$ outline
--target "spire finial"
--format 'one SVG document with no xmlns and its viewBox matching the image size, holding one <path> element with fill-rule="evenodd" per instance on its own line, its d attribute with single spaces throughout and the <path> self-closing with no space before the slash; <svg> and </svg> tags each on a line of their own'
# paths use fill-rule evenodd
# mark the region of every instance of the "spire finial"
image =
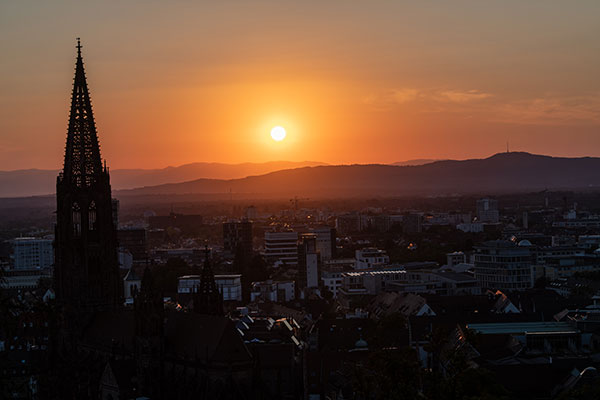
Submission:
<svg viewBox="0 0 600 400">
<path fill-rule="evenodd" d="M 81 49 L 82 47 L 80 43 L 80 38 L 78 37 L 76 38 L 77 42 L 77 47 L 76 45 L 78 52 L 78 57 L 82 56 L 81 55 Z"/>
</svg>

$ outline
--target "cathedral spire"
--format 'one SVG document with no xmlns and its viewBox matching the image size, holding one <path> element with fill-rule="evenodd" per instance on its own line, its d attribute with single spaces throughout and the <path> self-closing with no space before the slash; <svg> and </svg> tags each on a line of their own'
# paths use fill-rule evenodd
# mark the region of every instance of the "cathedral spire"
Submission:
<svg viewBox="0 0 600 400">
<path fill-rule="evenodd" d="M 69 121 L 64 163 L 63 180 L 78 187 L 88 187 L 97 180 L 102 168 L 100 150 L 90 97 L 87 84 L 81 50 L 82 46 L 79 38 L 77 38 L 77 55 Z"/>
<path fill-rule="evenodd" d="M 65 304 L 75 305 L 86 311 L 119 308 L 122 304 L 123 283 L 120 278 L 117 248 L 118 244 L 116 233 L 117 226 L 114 221 L 110 179 L 107 168 L 102 169 L 98 140 L 81 52 L 81 41 L 77 39 L 77 54 L 64 162 L 64 169 L 57 178 L 57 220 L 55 232 L 55 258 L 54 279 L 57 302 Z"/>
</svg>

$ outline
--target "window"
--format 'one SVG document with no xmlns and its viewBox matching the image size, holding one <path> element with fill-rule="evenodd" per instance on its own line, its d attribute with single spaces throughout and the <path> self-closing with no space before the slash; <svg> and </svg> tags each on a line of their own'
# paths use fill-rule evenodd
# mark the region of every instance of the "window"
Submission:
<svg viewBox="0 0 600 400">
<path fill-rule="evenodd" d="M 81 234 L 81 211 L 79 205 L 75 202 L 72 207 L 73 232 L 75 236 L 80 236 Z"/>
<path fill-rule="evenodd" d="M 89 230 L 95 230 L 96 228 L 96 206 L 94 201 L 92 201 L 89 207 L 88 216 Z"/>
</svg>

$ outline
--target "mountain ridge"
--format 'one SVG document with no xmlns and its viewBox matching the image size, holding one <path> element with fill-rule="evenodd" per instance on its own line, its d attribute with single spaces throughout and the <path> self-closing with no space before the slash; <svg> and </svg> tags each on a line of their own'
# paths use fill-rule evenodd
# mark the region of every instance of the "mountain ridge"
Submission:
<svg viewBox="0 0 600 400">
<path fill-rule="evenodd" d="M 204 162 L 189 163 L 178 166 L 168 166 L 164 168 L 152 169 L 111 169 L 111 182 L 114 190 L 126 189 L 160 184 L 184 182 L 205 177 L 224 179 L 242 178 L 251 175 L 260 174 L 282 169 L 300 167 L 308 165 L 328 165 L 324 163 L 315 161 L 303 161 L 299 162 L 287 161 L 272 161 L 263 163 L 239 163 L 235 164 Z M 50 194 L 55 192 L 56 178 L 60 171 L 32 168 L 7 171 L 0 171 L 0 197 L 14 197 L 33 196 Z"/>
<path fill-rule="evenodd" d="M 438 160 L 418 165 L 368 164 L 332 165 L 315 162 L 296 163 L 276 162 L 262 164 L 246 176 L 228 179 L 202 178 L 175 182 L 163 182 L 171 176 L 168 171 L 175 170 L 183 177 L 186 173 L 197 174 L 193 166 L 223 165 L 219 163 L 195 163 L 177 167 L 169 167 L 159 170 L 134 170 L 128 177 L 131 182 L 147 182 L 136 187 L 123 188 L 124 177 L 119 184 L 119 173 L 126 177 L 129 170 L 111 170 L 112 190 L 117 196 L 203 194 L 209 195 L 229 193 L 239 195 L 266 196 L 271 197 L 275 196 L 304 195 L 314 197 L 436 195 L 486 193 L 490 194 L 550 189 L 554 190 L 591 189 L 600 188 L 600 157 L 557 157 L 519 152 L 493 154 L 489 157 L 464 160 Z M 45 192 L 6 196 L 5 192 L 14 188 L 3 185 L 3 172 L 0 172 L 0 197 L 20 197 L 49 194 L 53 192 L 57 171 L 41 170 L 47 173 L 45 185 L 53 188 Z M 226 164 L 223 172 L 240 165 L 257 165 L 250 163 Z M 293 167 L 262 172 L 276 165 Z M 39 169 L 21 170 L 25 174 L 36 174 Z M 162 179 L 163 183 L 154 184 Z"/>
<path fill-rule="evenodd" d="M 600 187 L 600 174 L 594 172 L 600 170 L 600 158 L 590 157 L 573 158 L 538 155 L 522 152 L 497 153 L 487 158 L 463 160 L 442 160 L 418 166 L 398 166 L 382 164 L 310 166 L 276 171 L 261 175 L 229 180 L 199 179 L 187 182 L 151 186 L 119 191 L 119 195 L 162 195 L 232 193 L 240 194 L 291 195 L 299 194 L 316 197 L 377 195 L 381 196 L 431 195 L 516 192 L 547 189 L 576 189 Z"/>
</svg>

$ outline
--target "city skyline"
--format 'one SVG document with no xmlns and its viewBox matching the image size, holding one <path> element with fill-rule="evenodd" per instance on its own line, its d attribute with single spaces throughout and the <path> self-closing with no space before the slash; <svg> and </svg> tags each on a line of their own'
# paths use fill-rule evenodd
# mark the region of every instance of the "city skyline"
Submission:
<svg viewBox="0 0 600 400">
<path fill-rule="evenodd" d="M 511 7 L 463 2 L 452 5 L 377 4 L 371 7 L 357 3 L 320 5 L 264 2 L 249 4 L 194 5 L 177 2 L 167 7 L 157 3 L 95 6 L 66 2 L 35 7 L 15 3 L 2 5 L 0 32 L 8 39 L 0 43 L 7 60 L 1 67 L 0 170 L 36 168 L 57 169 L 62 159 L 68 100 L 75 37 L 81 36 L 103 148 L 102 155 L 112 168 L 160 168 L 202 161 L 227 163 L 313 160 L 332 164 L 386 163 L 419 158 L 450 159 L 484 158 L 504 150 L 508 141 L 512 150 L 559 156 L 600 156 L 599 126 L 600 83 L 595 77 L 600 61 L 594 39 L 600 31 L 594 18 L 600 6 L 590 1 L 576 8 L 556 2 L 511 3 Z M 287 130 L 287 139 L 275 143 L 268 133 L 278 124 Z M 93 14 L 91 21 L 77 22 L 78 13 Z M 448 7 L 460 9 L 461 13 L 448 13 Z"/>
</svg>

